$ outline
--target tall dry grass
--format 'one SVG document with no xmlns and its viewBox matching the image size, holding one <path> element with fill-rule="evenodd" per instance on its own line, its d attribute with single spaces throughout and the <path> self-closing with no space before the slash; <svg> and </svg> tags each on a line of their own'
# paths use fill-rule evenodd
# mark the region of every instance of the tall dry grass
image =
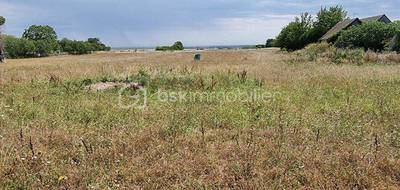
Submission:
<svg viewBox="0 0 400 190">
<path fill-rule="evenodd" d="M 37 59 L 11 60 L 0 66 L 0 188 L 11 189 L 299 189 L 396 189 L 400 187 L 400 132 L 399 125 L 400 104 L 399 97 L 400 65 L 365 65 L 357 66 L 350 64 L 333 65 L 328 63 L 316 64 L 312 61 L 292 62 L 295 55 L 268 49 L 269 50 L 213 51 L 202 52 L 203 62 L 193 62 L 192 52 L 163 53 L 111 53 L 80 56 L 66 56 Z M 236 102 L 213 101 L 209 102 L 162 102 L 151 96 L 148 107 L 144 110 L 119 108 L 117 100 L 119 90 L 112 90 L 96 93 L 85 91 L 85 85 L 102 81 L 119 81 L 143 79 L 152 96 L 159 89 L 172 92 L 180 90 L 205 93 L 220 92 L 230 93 L 236 90 L 250 91 L 255 89 L 274 94 L 268 101 Z M 148 74 L 137 74 L 138 69 Z"/>
</svg>

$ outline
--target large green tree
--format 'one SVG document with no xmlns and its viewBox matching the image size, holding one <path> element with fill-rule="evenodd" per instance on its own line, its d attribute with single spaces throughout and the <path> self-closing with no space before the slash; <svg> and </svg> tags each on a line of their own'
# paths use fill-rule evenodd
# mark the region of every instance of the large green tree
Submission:
<svg viewBox="0 0 400 190">
<path fill-rule="evenodd" d="M 313 25 L 313 29 L 310 32 L 309 37 L 311 42 L 316 42 L 327 32 L 338 23 L 342 21 L 347 17 L 347 13 L 342 6 L 336 5 L 338 6 L 334 6 L 327 8 L 328 7 L 321 8 L 321 9 L 317 14 L 316 20 Z"/>
<path fill-rule="evenodd" d="M 285 27 L 283 29 L 276 39 L 276 45 L 279 47 L 289 50 L 295 50 L 300 49 L 306 46 L 309 40 L 308 41 L 307 35 L 309 31 L 312 27 L 312 19 L 311 15 L 307 13 L 303 13 L 300 18 L 296 16 L 295 21 L 294 21 L 290 23 Z"/>
<path fill-rule="evenodd" d="M 109 51 L 111 48 L 102 43 L 99 38 L 88 38 L 87 42 L 90 48 L 90 51 Z"/>
<path fill-rule="evenodd" d="M 11 36 L 4 36 L 4 41 L 6 45 L 5 49 L 7 53 L 10 58 L 20 58 L 33 57 L 35 56 L 37 51 L 34 41 L 25 39 L 23 38 L 18 38 Z"/>
<path fill-rule="evenodd" d="M 6 19 L 2 16 L 0 16 L 0 26 L 4 25 L 6 21 Z"/>
<path fill-rule="evenodd" d="M 31 40 L 34 41 L 34 42 L 37 47 L 37 51 L 38 55 L 43 56 L 45 56 L 58 50 L 59 48 L 57 40 L 57 35 L 55 31 L 52 27 L 46 25 L 46 26 L 37 25 L 33 25 L 26 29 L 22 36 L 25 39 Z"/>
</svg>

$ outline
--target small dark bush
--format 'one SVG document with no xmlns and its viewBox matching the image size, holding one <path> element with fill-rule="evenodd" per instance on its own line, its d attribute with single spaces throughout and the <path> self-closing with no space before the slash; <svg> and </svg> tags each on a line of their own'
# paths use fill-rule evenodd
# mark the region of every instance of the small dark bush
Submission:
<svg viewBox="0 0 400 190">
<path fill-rule="evenodd" d="M 6 20 L 3 16 L 0 16 L 0 26 L 5 24 Z"/>
</svg>

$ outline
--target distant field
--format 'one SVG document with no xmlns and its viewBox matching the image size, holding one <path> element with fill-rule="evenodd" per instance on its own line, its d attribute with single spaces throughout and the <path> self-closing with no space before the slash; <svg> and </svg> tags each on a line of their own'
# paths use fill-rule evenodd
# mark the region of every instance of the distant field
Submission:
<svg viewBox="0 0 400 190">
<path fill-rule="evenodd" d="M 63 56 L 33 59 L 7 60 L 6 64 L 0 64 L 0 189 L 133 189 L 137 188 L 150 189 L 262 189 L 268 187 L 272 189 L 396 189 L 400 188 L 400 65 L 339 65 L 309 62 L 294 62 L 295 55 L 281 52 L 276 49 L 258 50 L 235 50 L 201 51 L 203 61 L 193 62 L 193 52 L 102 53 L 80 56 Z M 85 87 L 99 82 L 142 83 L 147 93 L 147 108 L 122 109 L 121 96 L 125 104 L 133 103 L 126 96 L 136 92 L 113 89 L 100 92 L 89 92 Z M 183 93 L 189 98 L 160 100 L 160 93 L 164 95 Z M 247 95 L 254 92 L 265 95 L 265 98 L 246 99 Z"/>
</svg>

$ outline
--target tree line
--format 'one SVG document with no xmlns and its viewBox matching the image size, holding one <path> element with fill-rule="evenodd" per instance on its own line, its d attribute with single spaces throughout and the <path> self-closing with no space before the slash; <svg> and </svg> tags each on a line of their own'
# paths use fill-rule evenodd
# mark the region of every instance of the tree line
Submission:
<svg viewBox="0 0 400 190">
<path fill-rule="evenodd" d="M 293 21 L 286 25 L 275 39 L 269 39 L 267 42 L 266 47 L 270 47 L 272 46 L 291 51 L 301 49 L 309 44 L 318 42 L 320 38 L 338 23 L 348 18 L 347 13 L 342 6 L 337 5 L 337 6 L 321 8 L 314 19 L 309 13 L 303 13 Z M 367 22 L 360 25 L 353 26 L 348 29 L 341 32 L 329 42 L 339 48 L 362 48 L 366 50 L 382 51 L 386 48 L 388 44 L 395 35 L 400 36 L 400 22 L 395 22 L 388 24 L 380 22 L 374 21 L 372 22 Z M 399 37 L 396 37 L 397 43 L 399 45 Z M 398 51 L 398 46 L 393 49 Z"/>
<path fill-rule="evenodd" d="M 25 30 L 21 38 L 16 37 L 8 35 L 2 36 L 5 46 L 5 51 L 9 58 L 17 58 L 40 57 L 44 57 L 53 54 L 67 53 L 76 55 L 81 54 L 86 54 L 97 51 L 109 51 L 111 48 L 102 43 L 99 38 L 90 38 L 85 41 L 72 40 L 65 38 L 59 40 L 56 31 L 50 26 L 33 25 Z"/>
<path fill-rule="evenodd" d="M 154 49 L 157 51 L 171 51 L 180 50 L 184 50 L 184 46 L 182 42 L 180 41 L 175 42 L 172 46 L 159 46 Z"/>
</svg>

